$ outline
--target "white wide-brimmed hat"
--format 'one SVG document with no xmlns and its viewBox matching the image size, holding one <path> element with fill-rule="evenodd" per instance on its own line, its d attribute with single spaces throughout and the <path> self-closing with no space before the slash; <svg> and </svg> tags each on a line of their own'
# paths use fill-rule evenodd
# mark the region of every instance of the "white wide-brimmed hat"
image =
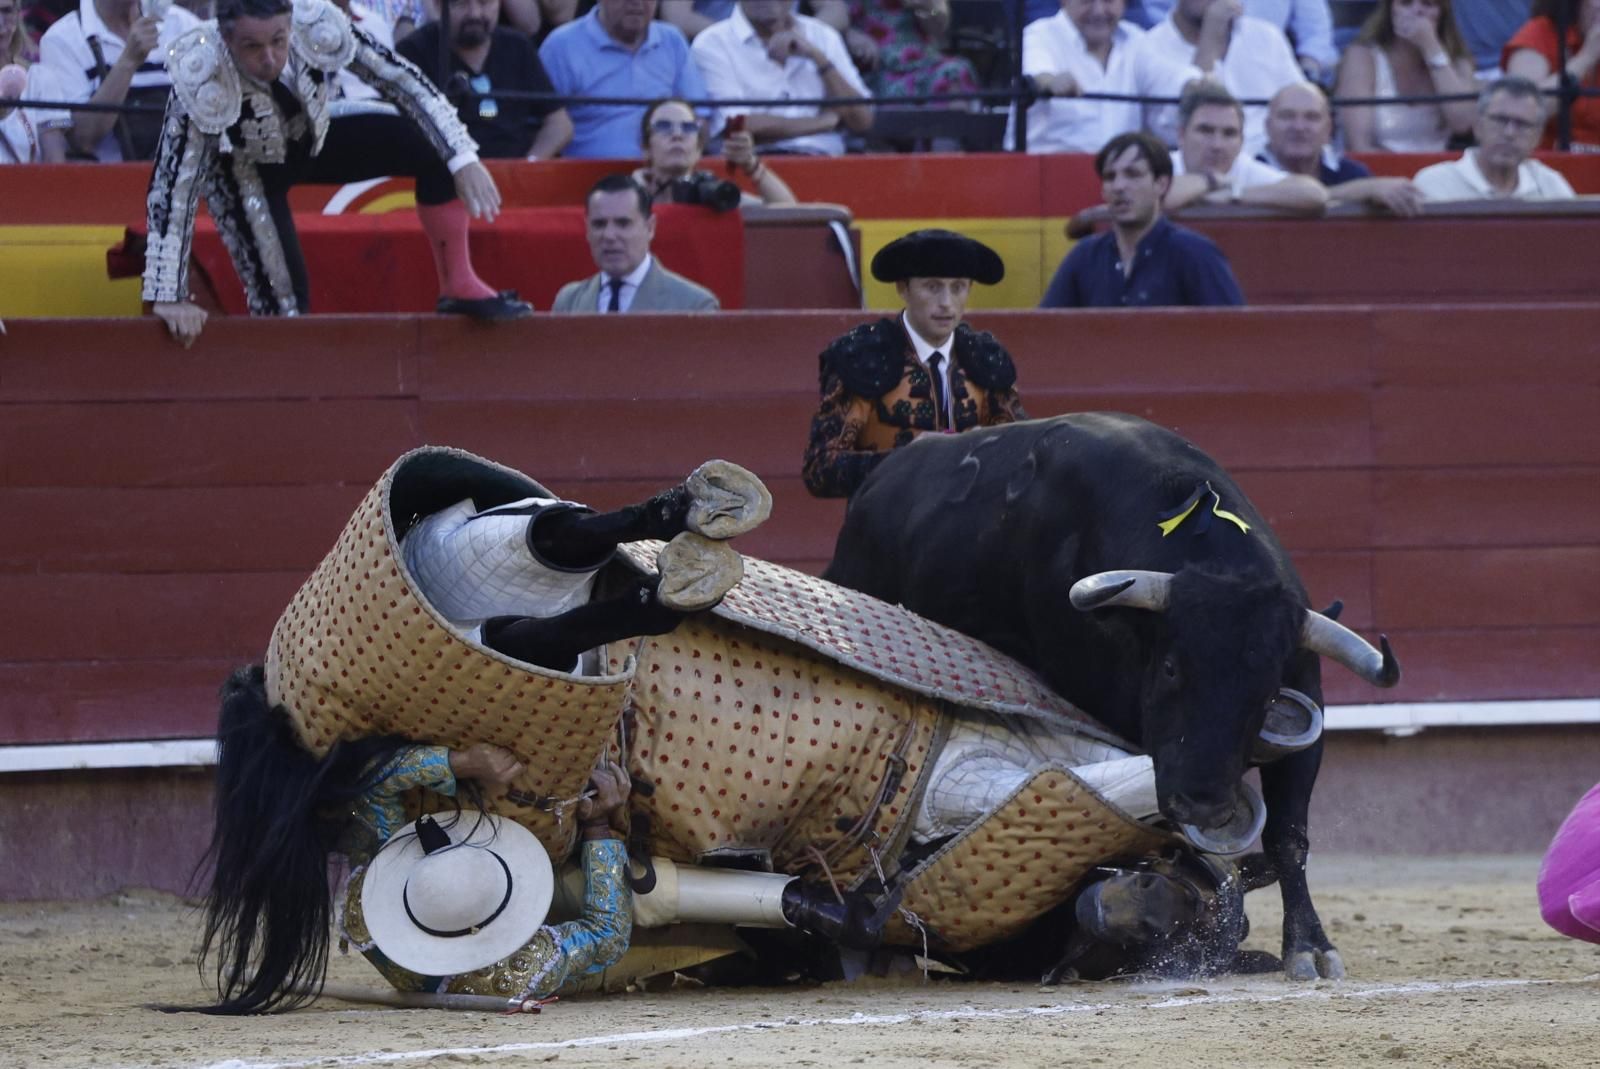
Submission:
<svg viewBox="0 0 1600 1069">
<path fill-rule="evenodd" d="M 548 915 L 554 888 L 551 861 L 537 838 L 524 827 L 491 815 L 464 813 L 438 820 L 426 815 L 397 833 L 380 850 L 367 869 L 362 889 L 362 910 L 373 943 L 389 959 L 407 970 L 429 976 L 450 976 L 481 969 L 511 955 L 530 940 Z"/>
</svg>

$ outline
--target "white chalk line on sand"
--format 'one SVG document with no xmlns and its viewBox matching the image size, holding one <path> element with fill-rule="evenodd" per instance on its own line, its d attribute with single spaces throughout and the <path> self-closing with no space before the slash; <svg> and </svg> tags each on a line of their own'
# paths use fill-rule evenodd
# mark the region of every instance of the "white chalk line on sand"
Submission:
<svg viewBox="0 0 1600 1069">
<path fill-rule="evenodd" d="M 826 1026 L 886 1025 L 979 1019 L 1033 1018 L 1123 1010 L 1157 1010 L 1244 1003 L 1267 1004 L 1295 1001 L 1402 997 L 1498 988 L 1585 984 L 1600 980 L 1599 974 L 1571 980 L 1489 979 L 1363 987 L 1341 985 L 1298 990 L 1276 995 L 1252 993 L 1175 996 L 1154 1002 L 1131 1004 L 1127 1002 L 1071 1003 L 1011 1008 L 983 1009 L 970 1005 L 947 1010 L 924 1010 L 890 1014 L 852 1014 L 844 1017 L 788 1018 L 733 1024 L 659 1029 L 538 1042 L 524 1042 L 405 1051 L 379 1051 L 283 1061 L 234 1059 L 195 1065 L 191 1069 L 315 1069 L 319 1067 L 382 1065 L 457 1055 L 488 1055 L 561 1050 L 598 1046 L 658 1043 L 729 1033 Z"/>
</svg>

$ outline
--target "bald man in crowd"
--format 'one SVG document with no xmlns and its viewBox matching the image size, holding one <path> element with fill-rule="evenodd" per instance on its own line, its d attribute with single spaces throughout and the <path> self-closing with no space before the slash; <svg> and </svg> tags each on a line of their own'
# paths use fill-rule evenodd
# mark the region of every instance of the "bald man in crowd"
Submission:
<svg viewBox="0 0 1600 1069">
<path fill-rule="evenodd" d="M 1329 204 L 1360 203 L 1405 218 L 1420 213 L 1423 200 L 1421 192 L 1409 179 L 1397 177 L 1375 177 L 1365 165 L 1337 153 L 1332 146 L 1333 121 L 1327 97 L 1321 88 L 1309 82 L 1298 82 L 1281 88 L 1271 99 L 1266 122 L 1267 145 L 1255 159 L 1286 173 L 1315 179 L 1328 188 Z"/>
</svg>

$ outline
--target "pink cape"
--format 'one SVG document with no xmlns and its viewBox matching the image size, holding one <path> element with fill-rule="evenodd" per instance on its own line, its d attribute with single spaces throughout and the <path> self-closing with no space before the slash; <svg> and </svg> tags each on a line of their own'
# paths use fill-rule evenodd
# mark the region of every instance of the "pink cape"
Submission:
<svg viewBox="0 0 1600 1069">
<path fill-rule="evenodd" d="M 1558 830 L 1544 859 L 1538 882 L 1538 892 L 1543 919 L 1553 928 L 1573 938 L 1600 943 L 1600 783 L 1582 797 Z"/>
</svg>

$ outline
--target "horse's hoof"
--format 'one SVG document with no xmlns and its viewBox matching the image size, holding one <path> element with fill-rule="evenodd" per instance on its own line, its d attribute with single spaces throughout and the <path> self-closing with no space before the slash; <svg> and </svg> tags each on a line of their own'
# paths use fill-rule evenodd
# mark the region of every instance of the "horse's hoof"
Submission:
<svg viewBox="0 0 1600 1069">
<path fill-rule="evenodd" d="M 696 612 L 714 607 L 743 577 L 743 561 L 741 556 L 724 542 L 712 540 L 691 532 L 684 532 L 675 537 L 659 551 L 656 561 L 660 579 L 656 594 L 657 600 L 669 609 L 680 612 Z"/>
<path fill-rule="evenodd" d="M 684 483 L 690 497 L 687 525 L 690 530 L 712 539 L 722 540 L 746 533 L 762 523 L 771 515 L 772 496 L 759 478 L 742 466 L 723 460 L 711 460 L 699 466 Z"/>
<path fill-rule="evenodd" d="M 1330 949 L 1317 956 L 1317 962 L 1318 970 L 1322 978 L 1333 980 L 1341 980 L 1345 978 L 1346 971 L 1339 952 L 1335 949 Z"/>
</svg>

